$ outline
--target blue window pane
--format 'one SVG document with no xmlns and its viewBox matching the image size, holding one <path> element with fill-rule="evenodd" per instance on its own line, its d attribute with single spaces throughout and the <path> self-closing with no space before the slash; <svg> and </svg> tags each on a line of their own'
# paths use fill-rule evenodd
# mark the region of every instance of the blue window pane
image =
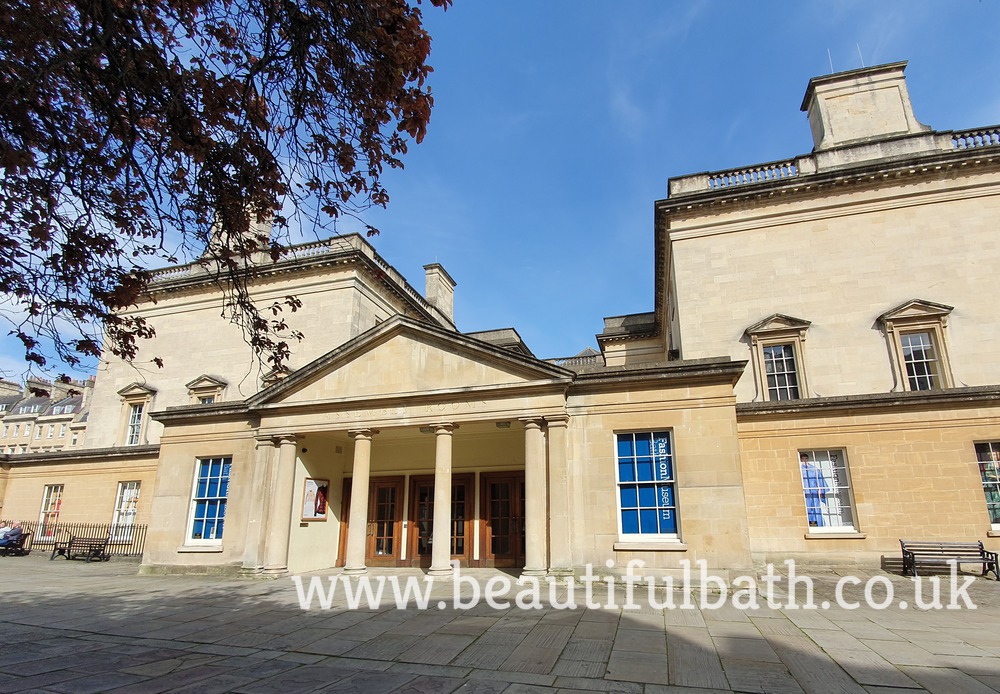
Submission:
<svg viewBox="0 0 1000 694">
<path fill-rule="evenodd" d="M 639 507 L 655 507 L 657 501 L 656 488 L 652 485 L 643 485 L 639 487 Z"/>
<path fill-rule="evenodd" d="M 654 459 L 654 465 L 655 479 L 659 481 L 669 481 L 673 480 L 672 461 L 669 456 L 656 456 Z"/>
<path fill-rule="evenodd" d="M 657 520 L 657 511 L 652 509 L 647 510 L 639 510 L 640 517 L 641 531 L 644 534 L 655 534 L 659 532 Z"/>
<path fill-rule="evenodd" d="M 196 519 L 193 524 L 192 533 L 192 539 L 201 539 L 203 536 L 203 522 Z"/>
<path fill-rule="evenodd" d="M 654 471 L 652 458 L 646 458 L 641 458 L 636 461 L 637 475 L 639 481 L 654 481 Z"/>
<path fill-rule="evenodd" d="M 676 511 L 672 509 L 661 509 L 658 514 L 660 519 L 659 530 L 662 533 L 677 533 Z"/>
<path fill-rule="evenodd" d="M 227 504 L 225 500 L 219 502 L 218 516 L 221 520 L 225 515 Z"/>
<path fill-rule="evenodd" d="M 670 455 L 671 452 L 669 432 L 658 432 L 653 435 L 653 455 Z"/>
<path fill-rule="evenodd" d="M 635 475 L 634 464 L 630 462 L 619 463 L 618 470 L 619 468 L 619 481 L 626 482 L 635 481 Z"/>
<path fill-rule="evenodd" d="M 618 443 L 617 445 L 619 458 L 631 457 L 633 454 L 632 440 L 631 435 L 618 435 Z"/>
<path fill-rule="evenodd" d="M 228 478 L 224 478 L 220 483 L 218 495 L 223 498 L 228 496 L 228 485 L 229 481 Z"/>
<path fill-rule="evenodd" d="M 657 505 L 661 507 L 670 507 L 674 506 L 673 488 L 669 485 L 657 485 Z"/>
<path fill-rule="evenodd" d="M 622 512 L 622 532 L 628 534 L 634 534 L 639 532 L 639 524 L 638 511 L 634 510 L 626 510 Z"/>
<path fill-rule="evenodd" d="M 632 486 L 625 486 L 620 489 L 621 502 L 621 506 L 623 509 L 628 508 L 636 508 L 638 505 L 638 497 L 636 488 Z"/>
<path fill-rule="evenodd" d="M 635 434 L 636 444 L 636 456 L 648 456 L 652 453 L 651 449 L 650 434 Z"/>
<path fill-rule="evenodd" d="M 212 497 L 218 497 L 218 480 L 213 478 L 209 480 L 207 487 L 207 496 Z"/>
<path fill-rule="evenodd" d="M 210 466 L 210 473 L 212 477 L 219 477 L 221 473 L 221 461 L 217 460 L 212 460 Z"/>
<path fill-rule="evenodd" d="M 222 470 L 222 474 L 227 480 L 230 475 L 231 466 L 231 462 L 224 462 Z"/>
<path fill-rule="evenodd" d="M 221 539 L 223 534 L 223 527 L 224 521 L 220 519 L 217 523 L 216 527 L 216 531 L 215 538 L 217 539 Z"/>
<path fill-rule="evenodd" d="M 206 496 L 207 486 L 207 482 L 203 479 L 199 479 L 197 487 L 196 497 L 202 497 Z"/>
</svg>

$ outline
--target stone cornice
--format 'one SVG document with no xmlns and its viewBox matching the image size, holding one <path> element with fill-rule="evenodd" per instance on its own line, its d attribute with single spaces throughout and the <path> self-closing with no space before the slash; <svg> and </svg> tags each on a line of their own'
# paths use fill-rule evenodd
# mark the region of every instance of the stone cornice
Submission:
<svg viewBox="0 0 1000 694">
<path fill-rule="evenodd" d="M 592 369 L 582 369 L 570 385 L 569 394 L 577 394 L 582 391 L 595 389 L 604 390 L 614 390 L 626 385 L 670 386 L 696 382 L 709 384 L 720 383 L 735 384 L 743 374 L 747 361 L 732 361 L 725 357 L 680 361 L 637 366 L 607 367 L 600 367 Z"/>
<path fill-rule="evenodd" d="M 953 406 L 957 407 L 1000 404 L 1000 385 L 953 388 L 930 391 L 911 391 L 892 393 L 882 393 L 789 400 L 770 402 L 738 403 L 736 407 L 738 419 L 744 419 L 816 414 L 835 412 L 937 408 L 944 406 Z"/>
<path fill-rule="evenodd" d="M 92 461 L 118 461 L 137 458 L 158 457 L 160 445 L 143 445 L 141 446 L 125 446 L 89 449 L 85 448 L 76 448 L 45 452 L 12 454 L 3 454 L 0 459 L 3 463 L 13 466 L 24 464 L 49 464 L 72 463 Z"/>
</svg>

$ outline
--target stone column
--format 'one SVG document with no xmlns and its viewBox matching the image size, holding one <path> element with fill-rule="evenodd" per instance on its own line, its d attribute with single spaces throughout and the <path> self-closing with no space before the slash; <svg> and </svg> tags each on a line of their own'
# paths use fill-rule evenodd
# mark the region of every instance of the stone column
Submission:
<svg viewBox="0 0 1000 694">
<path fill-rule="evenodd" d="M 248 492 L 250 496 L 243 564 L 240 573 L 250 575 L 258 574 L 263 570 L 265 543 L 267 536 L 267 520 L 270 516 L 268 502 L 271 492 L 271 485 L 274 462 L 275 445 L 272 437 L 257 437 L 256 448 L 250 488 Z"/>
<path fill-rule="evenodd" d="M 538 576 L 547 574 L 546 549 L 546 475 L 544 434 L 541 427 L 544 420 L 540 418 L 523 419 L 525 430 L 525 507 L 524 511 L 525 533 L 525 564 L 522 576 Z"/>
<path fill-rule="evenodd" d="M 557 575 L 571 575 L 573 563 L 572 558 L 572 537 L 570 516 L 571 482 L 568 466 L 566 445 L 567 415 L 545 417 L 547 426 L 548 450 L 549 542 L 550 546 L 549 573 Z"/>
<path fill-rule="evenodd" d="M 297 440 L 295 436 L 285 435 L 278 437 L 278 457 L 273 492 L 270 497 L 265 559 L 263 573 L 270 575 L 283 575 L 287 573 L 289 539 L 292 516 L 295 510 L 293 506 L 296 452 L 297 448 Z"/>
<path fill-rule="evenodd" d="M 355 441 L 349 521 L 344 573 L 351 575 L 363 574 L 367 572 L 365 561 L 368 515 L 371 451 L 372 439 L 379 431 L 372 429 L 361 429 L 348 432 Z"/>
<path fill-rule="evenodd" d="M 451 510 L 452 494 L 452 433 L 458 426 L 451 424 L 441 424 L 433 426 L 436 436 L 436 443 L 433 522 L 432 531 L 432 562 L 429 571 L 429 575 L 450 575 L 453 571 L 450 562 L 451 552 L 452 518 Z"/>
</svg>

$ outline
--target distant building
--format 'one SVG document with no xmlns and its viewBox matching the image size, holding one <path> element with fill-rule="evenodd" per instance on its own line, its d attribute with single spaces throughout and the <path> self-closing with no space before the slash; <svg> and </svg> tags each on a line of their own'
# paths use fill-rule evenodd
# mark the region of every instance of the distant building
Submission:
<svg viewBox="0 0 1000 694">
<path fill-rule="evenodd" d="M 158 333 L 144 353 L 164 357 L 164 368 L 103 361 L 90 399 L 66 426 L 86 435 L 78 450 L 5 455 L 0 483 L 3 518 L 150 524 L 142 570 L 262 573 L 410 565 L 445 574 L 452 559 L 468 566 L 509 566 L 532 574 L 572 572 L 613 560 L 615 572 L 639 558 L 655 573 L 676 573 L 681 559 L 703 560 L 720 576 L 790 557 L 819 561 L 871 560 L 898 553 L 898 538 L 988 538 L 1000 533 L 1000 362 L 992 349 L 1000 334 L 993 274 L 1000 261 L 1000 127 L 936 132 L 916 121 L 903 75 L 904 62 L 813 78 L 803 101 L 816 145 L 811 153 L 769 163 L 669 179 L 667 198 L 655 203 L 653 311 L 606 318 L 595 349 L 562 359 L 538 359 L 512 328 L 464 334 L 453 323 L 453 278 L 438 264 L 427 265 L 423 296 L 356 234 L 298 246 L 289 257 L 267 268 L 252 290 L 263 305 L 294 294 L 303 305 L 288 321 L 306 335 L 286 373 L 258 374 L 238 329 L 219 321 L 220 295 L 211 274 L 197 263 L 157 271 L 144 312 Z M 52 410 L 5 415 L 4 424 L 31 413 L 33 427 L 62 426 Z"/>
</svg>

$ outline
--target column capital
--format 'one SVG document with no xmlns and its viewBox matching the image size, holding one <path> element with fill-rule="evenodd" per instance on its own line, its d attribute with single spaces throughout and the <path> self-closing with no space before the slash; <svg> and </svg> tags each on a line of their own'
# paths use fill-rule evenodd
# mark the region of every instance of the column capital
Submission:
<svg viewBox="0 0 1000 694">
<path fill-rule="evenodd" d="M 522 417 L 518 419 L 523 423 L 526 430 L 539 429 L 545 423 L 545 418 L 541 416 L 531 416 L 529 417 Z"/>
<path fill-rule="evenodd" d="M 289 445 L 295 445 L 302 438 L 292 433 L 282 433 L 284 434 L 279 434 L 274 437 L 277 446 Z"/>
<path fill-rule="evenodd" d="M 459 428 L 459 424 L 449 423 L 437 423 L 429 425 L 436 435 L 450 434 L 454 431 Z"/>
<path fill-rule="evenodd" d="M 548 427 L 566 427 L 568 424 L 569 416 L 564 414 L 557 415 L 548 415 L 544 418 Z"/>
<path fill-rule="evenodd" d="M 257 448 L 268 447 L 275 447 L 275 440 L 273 436 L 269 435 L 255 435 L 255 445 Z"/>
<path fill-rule="evenodd" d="M 368 428 L 352 429 L 348 431 L 348 436 L 353 439 L 370 440 L 379 433 L 379 429 Z"/>
</svg>

